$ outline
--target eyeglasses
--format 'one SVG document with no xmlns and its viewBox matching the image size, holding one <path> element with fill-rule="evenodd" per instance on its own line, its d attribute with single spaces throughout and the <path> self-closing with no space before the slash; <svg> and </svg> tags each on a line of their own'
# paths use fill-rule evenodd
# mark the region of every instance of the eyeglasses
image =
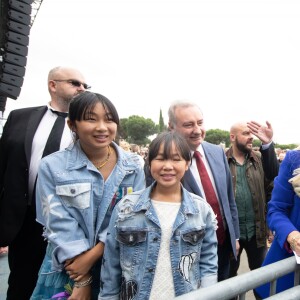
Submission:
<svg viewBox="0 0 300 300">
<path fill-rule="evenodd" d="M 75 80 L 70 79 L 68 80 L 54 80 L 52 81 L 59 82 L 66 82 L 71 84 L 76 87 L 80 87 L 81 85 L 85 88 L 83 89 L 89 89 L 92 87 L 88 85 L 88 84 L 80 82 L 81 81 Z"/>
</svg>

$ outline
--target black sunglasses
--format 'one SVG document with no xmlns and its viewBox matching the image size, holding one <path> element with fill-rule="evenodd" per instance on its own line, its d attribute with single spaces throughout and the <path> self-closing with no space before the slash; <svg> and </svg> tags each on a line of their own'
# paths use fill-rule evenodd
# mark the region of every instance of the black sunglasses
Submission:
<svg viewBox="0 0 300 300">
<path fill-rule="evenodd" d="M 52 81 L 61 82 L 66 82 L 71 84 L 76 87 L 80 87 L 81 85 L 85 88 L 83 89 L 89 89 L 92 87 L 88 85 L 88 84 L 80 82 L 81 81 L 75 80 L 70 79 L 68 80 L 54 80 Z"/>
</svg>

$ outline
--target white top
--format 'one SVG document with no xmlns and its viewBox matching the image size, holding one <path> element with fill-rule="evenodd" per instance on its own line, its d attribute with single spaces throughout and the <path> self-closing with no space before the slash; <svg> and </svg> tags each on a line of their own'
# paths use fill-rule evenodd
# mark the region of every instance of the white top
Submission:
<svg viewBox="0 0 300 300">
<path fill-rule="evenodd" d="M 175 297 L 175 292 L 173 279 L 172 272 L 170 252 L 170 241 L 172 233 L 172 228 L 179 210 L 181 203 L 169 202 L 164 202 L 155 200 L 151 200 L 153 206 L 156 212 L 160 223 L 161 229 L 161 241 L 158 258 L 149 300 L 153 300 L 172 299 Z"/>
<path fill-rule="evenodd" d="M 58 115 L 54 113 L 50 110 L 51 106 L 48 104 L 48 109 L 44 115 L 35 133 L 32 144 L 31 153 L 31 157 L 29 171 L 29 201 L 31 201 L 32 194 L 35 183 L 39 165 L 41 160 L 44 149 L 48 138 Z M 63 134 L 61 139 L 60 150 L 67 148 L 72 142 L 72 134 L 70 129 L 66 123 L 64 129 Z M 66 120 L 67 123 L 67 117 Z"/>
</svg>

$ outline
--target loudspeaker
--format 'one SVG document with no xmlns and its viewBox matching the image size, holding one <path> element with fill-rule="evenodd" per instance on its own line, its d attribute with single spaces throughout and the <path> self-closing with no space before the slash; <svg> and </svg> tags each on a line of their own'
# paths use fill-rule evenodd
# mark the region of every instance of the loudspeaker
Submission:
<svg viewBox="0 0 300 300">
<path fill-rule="evenodd" d="M 24 79 L 26 65 L 28 52 L 29 38 L 31 23 L 31 12 L 32 8 L 31 5 L 34 0 L 0 0 L 1 7 L 0 22 L 0 81 L 0 98 L 6 97 L 11 98 L 16 100 L 20 94 Z"/>
</svg>

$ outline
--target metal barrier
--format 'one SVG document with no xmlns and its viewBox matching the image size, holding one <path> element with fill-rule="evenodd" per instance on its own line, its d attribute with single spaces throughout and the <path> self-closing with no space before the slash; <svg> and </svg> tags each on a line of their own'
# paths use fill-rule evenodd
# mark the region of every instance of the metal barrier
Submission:
<svg viewBox="0 0 300 300">
<path fill-rule="evenodd" d="M 300 265 L 297 264 L 294 256 L 277 262 L 243 274 L 237 276 L 221 282 L 209 287 L 200 289 L 175 298 L 181 300 L 194 300 L 198 299 L 205 300 L 227 300 L 239 296 L 238 300 L 245 300 L 246 292 L 266 283 L 271 282 L 271 295 L 267 300 L 293 300 L 300 299 L 300 288 L 299 283 Z M 277 279 L 292 272 L 295 272 L 295 287 L 275 295 Z"/>
</svg>

